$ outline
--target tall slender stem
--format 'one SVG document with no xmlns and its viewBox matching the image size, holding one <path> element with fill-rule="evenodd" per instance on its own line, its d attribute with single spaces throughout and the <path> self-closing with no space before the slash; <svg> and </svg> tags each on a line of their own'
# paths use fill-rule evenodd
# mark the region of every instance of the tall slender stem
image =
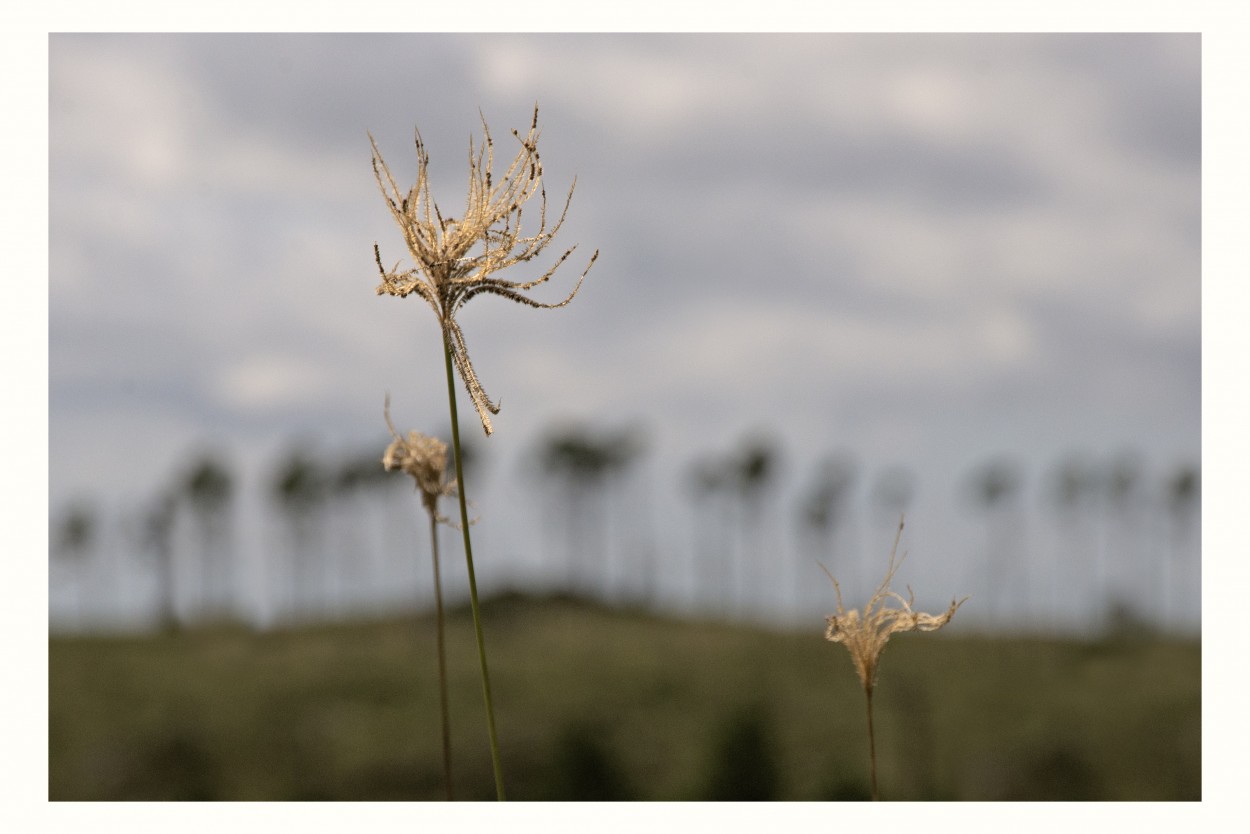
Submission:
<svg viewBox="0 0 1250 834">
<path fill-rule="evenodd" d="M 436 610 L 437 650 L 440 691 L 444 775 L 447 801 L 454 800 L 452 781 L 449 708 L 447 682 L 444 619 L 444 613 L 441 589 L 440 562 L 437 529 L 437 514 L 431 510 L 430 515 L 430 527 Z"/>
<path fill-rule="evenodd" d="M 452 349 L 449 334 L 444 330 L 445 360 L 458 497 L 473 617 L 480 664 L 492 759 L 498 801 L 506 800 L 484 642 L 471 545 L 470 530 L 463 473 L 462 456 L 452 362 Z"/>
<path fill-rule="evenodd" d="M 875 749 L 875 741 L 872 706 L 872 686 L 865 687 L 867 716 L 868 736 L 870 752 L 870 769 L 871 799 L 875 801 L 879 800 L 877 781 L 877 763 Z"/>
</svg>

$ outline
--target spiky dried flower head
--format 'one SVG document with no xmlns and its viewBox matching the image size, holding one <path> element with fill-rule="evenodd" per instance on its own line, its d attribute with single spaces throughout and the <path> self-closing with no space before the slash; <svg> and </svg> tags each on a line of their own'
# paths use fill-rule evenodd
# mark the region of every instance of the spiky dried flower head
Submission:
<svg viewBox="0 0 1250 834">
<path fill-rule="evenodd" d="M 571 293 L 563 301 L 547 304 L 523 294 L 549 280 L 577 246 L 565 250 L 550 269 L 533 281 L 511 282 L 492 276 L 499 271 L 534 258 L 545 249 L 564 222 L 576 182 L 570 188 L 560 218 L 548 228 L 546 191 L 542 181 L 543 170 L 537 147 L 537 104 L 529 131 L 523 138 L 516 129 L 512 131 L 522 146 L 500 181 L 493 178 L 494 144 L 483 116 L 484 139 L 479 147 L 470 137 L 468 198 L 462 218 L 445 217 L 430 195 L 428 172 L 429 157 L 418 130 L 415 139 L 418 162 L 417 183 L 405 193 L 401 192 L 370 134 L 374 175 L 394 218 L 400 228 L 416 268 L 405 270 L 384 268 L 375 242 L 375 259 L 382 279 L 376 293 L 403 297 L 415 293 L 427 302 L 437 315 L 455 364 L 488 436 L 493 430 L 489 415 L 499 413 L 499 406 L 490 400 L 476 376 L 456 314 L 467 301 L 479 294 L 494 294 L 531 307 L 553 309 L 569 304 L 599 254 L 596 250 Z M 533 234 L 523 235 L 520 228 L 524 206 L 535 194 L 540 196 L 538 230 Z"/>
<path fill-rule="evenodd" d="M 386 448 L 382 461 L 385 470 L 401 470 L 413 478 L 417 489 L 421 492 L 423 504 L 436 520 L 444 520 L 437 510 L 438 501 L 442 496 L 454 494 L 455 484 L 446 481 L 447 456 L 448 446 L 436 438 L 412 430 L 403 437 L 395 430 L 389 414 L 390 399 L 387 394 L 384 407 L 384 417 L 393 440 Z"/>
<path fill-rule="evenodd" d="M 967 598 L 957 601 L 953 600 L 949 608 L 941 614 L 935 615 L 913 611 L 914 596 L 909 586 L 907 599 L 889 589 L 890 583 L 906 555 L 896 561 L 896 555 L 904 525 L 902 517 L 891 552 L 889 566 L 883 580 L 862 610 L 844 608 L 840 587 L 836 579 L 830 574 L 837 596 L 837 612 L 827 617 L 826 639 L 846 645 L 864 689 L 870 694 L 875 685 L 879 658 L 892 634 L 913 631 L 935 631 L 949 622 L 955 612 Z"/>
</svg>

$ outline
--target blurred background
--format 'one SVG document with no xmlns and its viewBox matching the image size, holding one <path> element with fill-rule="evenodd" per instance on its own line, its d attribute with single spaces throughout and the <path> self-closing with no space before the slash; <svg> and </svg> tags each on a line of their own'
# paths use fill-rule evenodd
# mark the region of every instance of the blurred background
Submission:
<svg viewBox="0 0 1250 834">
<path fill-rule="evenodd" d="M 883 575 L 900 514 L 907 514 L 897 591 L 909 584 L 926 612 L 970 594 L 952 627 L 971 637 L 1101 640 L 1134 635 L 1195 646 L 1200 624 L 1200 36 L 1183 35 L 52 35 L 49 40 L 49 626 L 53 636 L 170 634 L 233 623 L 247 634 L 425 616 L 432 599 L 425 517 L 406 477 L 382 472 L 384 395 L 398 429 L 449 436 L 439 327 L 422 301 L 376 296 L 375 240 L 387 266 L 408 258 L 370 171 L 369 130 L 402 187 L 415 181 L 414 126 L 429 147 L 432 192 L 446 215 L 463 206 L 469 139 L 490 124 L 501 173 L 538 102 L 546 188 L 555 204 L 577 180 L 567 220 L 545 261 L 506 277 L 535 278 L 567 246 L 579 247 L 538 299 L 560 301 L 596 248 L 601 254 L 576 300 L 554 312 L 477 299 L 459 316 L 481 382 L 503 409 L 486 439 L 460 390 L 479 586 L 493 599 L 574 599 L 603 609 L 819 638 L 836 598 L 820 563 L 840 579 L 848 605 L 860 605 Z M 453 601 L 466 595 L 457 539 L 445 532 L 444 578 Z M 1038 754 L 1061 771 L 1081 754 L 1061 747 Z"/>
<path fill-rule="evenodd" d="M 883 577 L 900 517 L 913 505 L 949 507 L 942 532 L 958 531 L 959 549 L 929 541 L 925 516 L 911 515 L 899 551 L 911 549 L 895 587 L 914 586 L 924 607 L 941 610 L 953 596 L 972 596 L 960 619 L 982 631 L 1095 637 L 1125 627 L 1196 637 L 1199 629 L 1199 473 L 1196 463 L 1153 472 L 1131 453 L 1103 462 L 1074 455 L 1036 473 L 1007 458 L 993 458 L 970 468 L 923 505 L 914 471 L 899 464 L 866 477 L 850 452 L 807 461 L 809 483 L 789 484 L 781 466 L 802 454 L 755 437 L 677 469 L 671 500 L 656 508 L 660 463 L 649 461 L 642 429 L 551 428 L 514 472 L 494 472 L 476 444 L 465 476 L 474 505 L 483 592 L 563 593 L 660 612 L 817 629 L 837 603 L 822 564 L 838 578 L 847 607 L 862 605 Z M 201 452 L 142 505 L 110 510 L 103 500 L 81 495 L 53 516 L 49 622 L 53 632 L 135 632 L 229 619 L 260 629 L 318 620 L 333 621 L 423 610 L 433 605 L 427 520 L 409 476 L 384 472 L 378 453 L 387 438 L 352 455 L 296 447 L 258 480 L 245 481 L 229 458 Z M 446 530 L 445 588 L 468 598 L 459 536 Z M 488 516 L 494 506 L 529 518 L 510 530 Z M 455 517 L 454 499 L 442 511 Z"/>
<path fill-rule="evenodd" d="M 387 265 L 407 257 L 370 172 L 367 129 L 402 184 L 415 181 L 414 125 L 430 147 L 433 194 L 448 213 L 462 207 L 469 137 L 492 125 L 502 169 L 537 100 L 551 200 L 578 184 L 558 246 L 580 246 L 541 299 L 562 299 L 595 249 L 602 255 L 572 306 L 537 312 L 484 296 L 460 315 L 481 380 L 503 408 L 490 439 L 466 422 L 476 461 L 468 476 L 487 588 L 553 588 L 800 623 L 830 607 L 822 560 L 853 594 L 871 588 L 884 569 L 898 514 L 907 511 L 909 560 L 901 575 L 929 605 L 972 593 L 966 616 L 988 627 L 1098 629 L 1113 609 L 1168 629 L 1197 629 L 1200 477 L 1199 46 L 1198 36 L 54 35 L 50 42 L 50 620 L 55 630 L 146 628 L 167 614 L 189 619 L 225 611 L 259 627 L 294 616 L 336 616 L 422 603 L 421 519 L 401 480 L 381 473 L 386 391 L 399 429 L 449 434 L 437 322 L 420 300 L 376 296 L 375 240 Z"/>
</svg>

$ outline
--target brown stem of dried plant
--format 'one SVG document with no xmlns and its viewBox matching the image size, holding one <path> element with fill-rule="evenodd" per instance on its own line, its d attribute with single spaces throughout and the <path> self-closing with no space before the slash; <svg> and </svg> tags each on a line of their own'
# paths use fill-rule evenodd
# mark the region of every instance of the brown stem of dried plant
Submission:
<svg viewBox="0 0 1250 834">
<path fill-rule="evenodd" d="M 440 562 L 437 529 L 437 513 L 429 512 L 436 614 L 437 650 L 439 677 L 444 777 L 447 801 L 454 801 L 452 777 L 449 706 L 445 642 L 445 619 L 441 587 Z"/>
<path fill-rule="evenodd" d="M 870 774 L 871 798 L 874 802 L 879 800 L 877 777 L 877 761 L 875 749 L 875 737 L 873 719 L 872 699 L 873 687 L 865 687 L 866 699 L 866 708 L 870 762 Z"/>
<path fill-rule="evenodd" d="M 449 706 L 447 683 L 445 640 L 445 616 L 442 600 L 438 524 L 448 520 L 438 512 L 438 503 L 442 497 L 456 491 L 456 486 L 446 481 L 447 446 L 439 440 L 416 431 L 401 435 L 395 428 L 389 413 L 390 398 L 388 393 L 384 405 L 384 417 L 392 438 L 381 460 L 385 470 L 401 470 L 413 478 L 423 506 L 429 517 L 436 612 L 437 647 L 440 695 L 445 790 L 449 801 L 454 798 L 452 784 Z"/>
</svg>

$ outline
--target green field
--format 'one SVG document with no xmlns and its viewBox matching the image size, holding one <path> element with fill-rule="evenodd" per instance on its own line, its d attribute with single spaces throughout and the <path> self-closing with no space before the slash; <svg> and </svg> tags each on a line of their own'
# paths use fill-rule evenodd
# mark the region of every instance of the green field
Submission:
<svg viewBox="0 0 1250 834">
<path fill-rule="evenodd" d="M 486 602 L 484 622 L 509 800 L 709 800 L 713 799 L 854 800 L 868 795 L 863 695 L 844 647 L 824 642 L 819 621 L 803 635 L 663 618 L 567 600 L 506 597 Z M 263 633 L 224 627 L 149 638 L 51 638 L 49 645 L 49 798 L 55 800 L 437 800 L 443 797 L 433 620 L 414 618 Z M 892 800 L 1198 800 L 1201 794 L 1200 645 L 1144 638 L 1086 642 L 961 636 L 958 617 L 942 634 L 898 634 L 884 653 L 875 700 L 881 794 Z M 494 790 L 471 619 L 461 610 L 448 623 L 456 799 L 493 800 Z"/>
</svg>

